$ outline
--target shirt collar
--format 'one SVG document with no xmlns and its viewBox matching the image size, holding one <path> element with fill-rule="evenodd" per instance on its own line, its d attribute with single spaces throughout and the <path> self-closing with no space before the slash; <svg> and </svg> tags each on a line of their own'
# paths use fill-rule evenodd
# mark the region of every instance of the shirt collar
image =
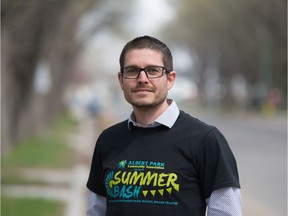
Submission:
<svg viewBox="0 0 288 216">
<path fill-rule="evenodd" d="M 170 99 L 167 99 L 168 104 L 170 104 L 168 108 L 154 121 L 148 124 L 145 128 L 157 127 L 158 126 L 163 125 L 169 128 L 172 128 L 178 117 L 180 112 L 178 107 L 175 101 Z M 128 120 L 128 129 L 132 130 L 132 125 L 138 127 L 143 127 L 143 126 L 136 122 L 135 119 L 134 113 L 132 112 Z"/>
</svg>

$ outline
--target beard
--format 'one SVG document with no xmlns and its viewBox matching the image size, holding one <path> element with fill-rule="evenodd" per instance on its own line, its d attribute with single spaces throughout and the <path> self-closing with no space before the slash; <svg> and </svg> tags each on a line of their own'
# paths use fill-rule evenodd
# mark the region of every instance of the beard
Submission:
<svg viewBox="0 0 288 216">
<path fill-rule="evenodd" d="M 126 101 L 132 105 L 134 107 L 141 110 L 152 110 L 156 109 L 162 105 L 166 100 L 167 98 L 168 92 L 165 92 L 165 93 L 153 95 L 153 97 L 149 95 L 149 96 L 142 97 L 134 95 L 128 94 L 124 94 Z M 155 93 L 154 91 L 153 93 Z"/>
</svg>

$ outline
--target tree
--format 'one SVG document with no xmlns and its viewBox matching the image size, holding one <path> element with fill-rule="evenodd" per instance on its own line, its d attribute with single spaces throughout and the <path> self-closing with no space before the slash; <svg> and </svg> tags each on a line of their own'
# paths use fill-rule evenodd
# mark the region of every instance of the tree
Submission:
<svg viewBox="0 0 288 216">
<path fill-rule="evenodd" d="M 9 145 L 16 143 L 20 140 L 25 138 L 46 127 L 55 119 L 61 110 L 61 94 L 69 75 L 70 65 L 76 47 L 74 37 L 78 19 L 94 2 L 89 0 L 81 1 L 74 0 L 70 1 L 66 0 L 61 1 L 53 0 L 36 1 L 38 0 L 18 1 L 3 0 L 1 9 L 2 27 L 2 77 L 1 81 L 2 91 L 2 153 L 6 152 Z M 52 85 L 50 90 L 44 94 L 35 91 L 33 84 L 37 67 L 43 62 L 48 65 Z"/>
<path fill-rule="evenodd" d="M 286 67 L 286 2 L 282 0 L 263 1 L 257 0 L 232 1 L 224 0 L 215 1 L 201 0 L 195 0 L 191 1 L 182 1 L 174 4 L 179 10 L 179 16 L 172 25 L 173 31 L 168 28 L 170 39 L 175 38 L 183 40 L 197 56 L 197 63 L 202 66 L 197 67 L 199 90 L 203 89 L 202 95 L 206 95 L 203 87 L 205 80 L 209 78 L 206 70 L 212 62 L 219 74 L 221 86 L 223 90 L 221 104 L 225 106 L 233 106 L 234 101 L 231 89 L 231 81 L 237 74 L 243 76 L 248 84 L 250 92 L 261 84 L 264 88 L 263 94 L 266 95 L 269 89 L 279 88 L 283 95 L 283 99 L 287 99 L 286 82 L 287 78 Z"/>
</svg>

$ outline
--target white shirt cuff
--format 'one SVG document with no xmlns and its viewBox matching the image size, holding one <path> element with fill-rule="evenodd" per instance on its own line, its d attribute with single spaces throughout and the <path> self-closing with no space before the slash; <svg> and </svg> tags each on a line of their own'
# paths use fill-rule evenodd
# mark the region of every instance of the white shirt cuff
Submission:
<svg viewBox="0 0 288 216">
<path fill-rule="evenodd" d="M 240 189 L 235 187 L 226 187 L 228 188 L 224 188 L 217 190 L 213 191 L 213 192 L 210 197 L 206 201 L 208 208 L 207 216 L 242 216 L 242 205 Z"/>
<path fill-rule="evenodd" d="M 105 216 L 106 208 L 106 198 L 95 193 L 89 190 L 88 193 L 88 200 L 87 207 L 86 216 Z"/>
</svg>

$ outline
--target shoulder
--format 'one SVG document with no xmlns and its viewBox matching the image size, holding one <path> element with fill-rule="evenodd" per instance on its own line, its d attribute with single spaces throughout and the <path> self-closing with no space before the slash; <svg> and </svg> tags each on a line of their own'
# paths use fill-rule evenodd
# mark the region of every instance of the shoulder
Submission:
<svg viewBox="0 0 288 216">
<path fill-rule="evenodd" d="M 128 124 L 128 120 L 127 119 L 123 121 L 122 121 L 111 126 L 105 129 L 103 132 L 108 132 L 121 129 L 122 128 L 128 129 L 127 124 Z"/>
<path fill-rule="evenodd" d="M 174 125 L 183 129 L 190 129 L 191 131 L 193 130 L 194 132 L 201 133 L 199 132 L 206 134 L 204 133 L 208 133 L 211 131 L 216 129 L 214 126 L 210 125 L 195 117 L 194 117 L 187 113 L 181 110 L 177 120 Z"/>
<path fill-rule="evenodd" d="M 218 128 L 213 125 L 208 124 L 198 119 L 183 111 L 181 111 L 177 120 L 174 126 L 175 126 L 175 133 L 181 134 L 186 137 L 192 139 L 197 143 L 199 144 L 199 147 L 203 148 L 208 145 L 216 145 L 218 144 L 223 145 L 227 145 L 227 141 L 224 136 L 220 131 Z"/>
<path fill-rule="evenodd" d="M 98 139 L 101 139 L 109 137 L 111 138 L 113 137 L 117 137 L 117 136 L 126 132 L 129 131 L 128 126 L 127 128 L 128 120 L 126 120 L 121 122 L 120 122 L 109 127 L 103 130 L 100 135 Z"/>
</svg>

